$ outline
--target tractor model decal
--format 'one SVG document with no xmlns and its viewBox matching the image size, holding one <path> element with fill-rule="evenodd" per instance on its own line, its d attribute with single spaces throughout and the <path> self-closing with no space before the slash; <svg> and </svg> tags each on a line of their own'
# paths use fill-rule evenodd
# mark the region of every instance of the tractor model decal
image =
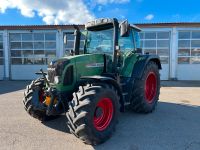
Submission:
<svg viewBox="0 0 200 150">
<path fill-rule="evenodd" d="M 102 67 L 105 65 L 102 63 L 89 63 L 91 64 L 87 64 L 86 67 L 87 68 Z"/>
</svg>

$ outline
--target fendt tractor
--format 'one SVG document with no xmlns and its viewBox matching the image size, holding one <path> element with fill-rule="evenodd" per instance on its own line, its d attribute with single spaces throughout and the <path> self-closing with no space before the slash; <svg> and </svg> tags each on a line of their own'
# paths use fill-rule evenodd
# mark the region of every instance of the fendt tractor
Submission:
<svg viewBox="0 0 200 150">
<path fill-rule="evenodd" d="M 38 73 L 41 77 L 33 81 L 27 87 L 24 93 L 24 98 L 23 102 L 26 110 L 30 115 L 42 121 L 48 120 L 48 118 L 66 113 L 67 123 L 71 133 L 82 140 L 87 144 L 96 145 L 102 143 L 111 137 L 117 123 L 119 112 L 124 112 L 127 108 L 139 113 L 151 113 L 155 108 L 159 98 L 160 88 L 160 78 L 159 69 L 161 69 L 160 59 L 157 55 L 143 54 L 141 49 L 139 36 L 140 28 L 132 24 L 129 24 L 127 20 L 121 22 L 116 19 L 103 18 L 88 22 L 85 26 L 85 31 L 81 31 L 75 26 L 74 36 L 75 34 L 74 49 L 70 51 L 70 55 L 58 59 L 53 61 L 49 64 L 46 72 L 41 69 Z M 84 50 L 80 55 L 80 40 L 82 35 L 85 35 Z M 63 35 L 64 44 L 67 44 L 67 36 Z"/>
</svg>

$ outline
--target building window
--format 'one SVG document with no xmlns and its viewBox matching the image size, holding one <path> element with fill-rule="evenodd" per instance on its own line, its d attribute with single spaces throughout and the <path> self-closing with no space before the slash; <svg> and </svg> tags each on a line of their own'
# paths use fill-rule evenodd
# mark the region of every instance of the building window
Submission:
<svg viewBox="0 0 200 150">
<path fill-rule="evenodd" d="M 4 61 L 3 56 L 4 58 L 3 49 L 3 34 L 0 34 L 0 65 L 3 65 L 4 64 L 3 59 Z"/>
<path fill-rule="evenodd" d="M 200 31 L 179 31 L 178 36 L 178 64 L 200 64 Z"/>
<path fill-rule="evenodd" d="M 169 59 L 170 43 L 170 32 L 161 31 L 157 32 L 152 32 L 152 31 L 150 32 L 141 32 L 140 35 L 141 43 L 140 43 L 144 53 L 155 54 L 159 55 L 162 64 L 167 64 L 169 63 Z"/>
<path fill-rule="evenodd" d="M 74 43 L 75 37 L 73 33 L 67 33 L 67 44 L 64 44 L 65 55 L 70 55 L 70 50 L 73 50 L 74 48 Z M 84 48 L 85 35 L 83 34 L 81 34 L 80 49 L 80 54 L 83 54 Z"/>
<path fill-rule="evenodd" d="M 30 65 L 28 64 L 35 65 L 45 65 L 51 62 L 56 56 L 56 33 L 54 32 L 50 33 L 11 33 L 10 36 L 10 47 L 11 51 L 10 52 L 11 60 L 11 64 L 17 64 Z"/>
</svg>

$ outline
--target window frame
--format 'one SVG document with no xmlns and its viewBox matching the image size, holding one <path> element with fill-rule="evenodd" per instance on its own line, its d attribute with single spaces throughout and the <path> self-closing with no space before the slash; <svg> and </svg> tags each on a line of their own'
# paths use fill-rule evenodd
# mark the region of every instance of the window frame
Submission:
<svg viewBox="0 0 200 150">
<path fill-rule="evenodd" d="M 47 65 L 49 61 L 50 60 L 55 59 L 57 56 L 57 36 L 57 32 L 55 31 L 47 31 L 41 30 L 43 31 L 36 31 L 38 30 L 30 32 L 22 31 L 13 31 L 9 32 L 9 47 L 10 51 L 9 53 L 10 57 L 11 65 L 27 65 L 29 64 L 25 64 L 25 59 L 33 59 L 33 64 L 30 65 Z M 15 42 L 20 42 L 21 44 L 21 48 L 11 48 L 11 44 Z M 45 46 L 46 43 L 47 45 L 47 42 L 55 42 L 55 44 L 54 48 L 50 48 L 46 49 Z M 22 43 L 26 43 L 27 42 L 32 43 L 32 48 L 25 48 L 25 50 L 22 46 Z M 45 36 L 48 34 L 52 34 L 55 36 L 55 40 L 46 40 Z M 33 40 L 23 40 L 23 35 L 26 34 L 31 34 L 32 38 L 31 39 Z M 12 63 L 12 59 L 16 59 L 14 58 L 22 59 L 21 64 L 18 64 Z M 11 37 L 11 36 L 15 34 L 20 34 L 20 39 L 16 40 L 12 40 Z M 42 48 L 36 48 L 34 44 L 38 42 L 42 42 L 44 47 Z M 21 51 L 21 56 L 15 56 L 11 55 L 12 51 Z M 25 51 L 33 51 L 33 55 L 28 57 L 29 56 L 24 56 L 23 53 Z M 50 50 L 54 52 L 54 54 L 52 57 L 48 57 L 45 52 Z M 46 60 L 43 64 L 34 63 L 39 60 L 37 59 L 41 59 Z M 39 56 L 37 53 L 37 51 L 44 51 L 44 54 L 43 54 Z M 42 37 L 37 39 L 38 38 L 35 38 L 37 34 L 41 34 Z"/>
<path fill-rule="evenodd" d="M 199 55 L 196 56 L 192 54 L 194 52 L 191 52 L 195 49 L 200 49 L 200 46 L 199 44 L 199 48 L 198 46 L 192 46 L 192 42 L 195 41 L 199 41 L 200 44 L 200 41 L 200 37 L 198 38 L 193 38 L 193 33 L 198 32 L 200 35 L 200 30 L 192 30 L 188 29 L 190 30 L 186 29 L 187 30 L 182 29 L 180 30 L 178 30 L 178 34 L 177 38 L 178 44 L 177 49 L 178 47 L 177 54 L 177 61 L 178 65 L 186 64 L 190 65 L 188 64 L 200 64 L 200 56 L 200 52 Z M 179 42 L 182 41 L 189 41 L 190 45 L 189 43 L 189 47 L 179 47 Z M 186 37 L 188 38 L 181 38 L 180 40 L 179 36 L 181 32 L 182 33 L 183 32 L 187 32 L 191 35 L 189 37 L 191 38 Z M 189 55 L 183 56 L 185 55 L 181 55 L 180 50 L 189 50 Z M 189 59 L 188 63 L 181 62 L 179 61 L 182 57 L 182 59 L 186 58 L 184 59 Z M 198 63 L 193 63 L 194 58 L 195 59 L 198 59 L 199 61 L 196 62 Z"/>
<path fill-rule="evenodd" d="M 160 55 L 159 56 L 162 60 L 162 58 L 166 58 L 168 59 L 167 63 L 162 63 L 162 62 L 160 63 L 169 65 L 170 63 L 170 58 L 171 42 L 171 30 L 152 30 L 154 31 L 148 30 L 143 30 L 143 31 L 139 33 L 142 34 L 143 34 L 143 38 L 140 38 L 140 43 L 143 53 L 144 54 L 145 54 L 145 50 L 153 50 L 157 52 L 152 54 L 154 54 L 158 55 L 159 51 L 158 53 L 158 50 L 162 50 L 166 49 L 167 51 L 167 55 L 164 56 Z M 158 47 L 158 41 L 165 41 L 168 40 L 168 45 L 170 46 L 166 47 Z M 156 46 L 154 47 L 145 47 L 146 41 L 154 41 L 156 42 Z M 156 35 L 157 36 L 153 39 L 146 39 L 146 33 L 155 33 Z M 158 38 L 158 34 L 160 34 L 161 33 L 168 33 L 168 38 Z"/>
</svg>

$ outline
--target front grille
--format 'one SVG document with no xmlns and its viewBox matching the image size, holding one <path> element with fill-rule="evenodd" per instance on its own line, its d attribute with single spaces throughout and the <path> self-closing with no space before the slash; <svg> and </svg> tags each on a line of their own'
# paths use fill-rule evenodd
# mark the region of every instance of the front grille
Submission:
<svg viewBox="0 0 200 150">
<path fill-rule="evenodd" d="M 59 60 L 55 61 L 52 61 L 48 66 L 48 70 L 47 68 L 48 72 L 48 79 L 50 83 L 54 83 L 54 77 L 57 76 L 62 76 L 63 71 L 65 67 L 69 62 L 68 60 Z"/>
</svg>

